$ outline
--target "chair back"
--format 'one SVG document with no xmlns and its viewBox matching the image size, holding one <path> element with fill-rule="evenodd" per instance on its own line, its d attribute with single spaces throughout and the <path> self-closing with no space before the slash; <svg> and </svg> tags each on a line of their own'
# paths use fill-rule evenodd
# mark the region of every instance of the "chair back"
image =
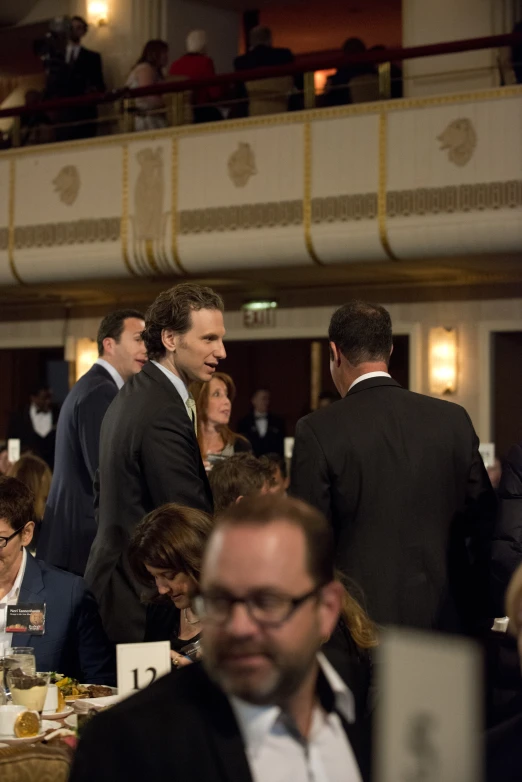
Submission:
<svg viewBox="0 0 522 782">
<path fill-rule="evenodd" d="M 246 83 L 247 91 L 249 96 L 250 116 L 259 116 L 286 112 L 288 109 L 288 97 L 292 90 L 294 84 L 293 77 L 289 76 L 284 76 L 254 81 Z"/>
</svg>

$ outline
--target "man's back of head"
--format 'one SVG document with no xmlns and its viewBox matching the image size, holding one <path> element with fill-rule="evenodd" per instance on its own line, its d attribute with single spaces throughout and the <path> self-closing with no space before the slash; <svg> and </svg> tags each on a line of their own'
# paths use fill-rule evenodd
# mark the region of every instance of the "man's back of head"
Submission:
<svg viewBox="0 0 522 782">
<path fill-rule="evenodd" d="M 214 499 L 214 508 L 216 513 L 221 512 L 244 497 L 260 494 L 268 490 L 272 479 L 271 467 L 248 453 L 239 453 L 216 463 L 209 474 L 209 480 Z"/>
<path fill-rule="evenodd" d="M 250 33 L 250 48 L 254 49 L 259 46 L 272 47 L 272 33 L 269 27 L 260 25 L 253 28 Z"/>
<path fill-rule="evenodd" d="M 103 319 L 99 327 L 97 336 L 98 356 L 116 369 L 123 381 L 127 381 L 131 376 L 139 372 L 147 360 L 142 334 L 145 325 L 142 312 L 131 308 L 117 310 L 107 314 Z"/>
</svg>

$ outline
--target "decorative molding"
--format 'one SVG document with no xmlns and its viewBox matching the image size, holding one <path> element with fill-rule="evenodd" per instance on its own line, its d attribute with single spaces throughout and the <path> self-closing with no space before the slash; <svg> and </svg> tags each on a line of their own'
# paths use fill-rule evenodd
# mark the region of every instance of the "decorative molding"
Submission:
<svg viewBox="0 0 522 782">
<path fill-rule="evenodd" d="M 8 259 L 11 272 L 18 283 L 23 285 L 24 282 L 17 271 L 14 258 L 15 240 L 15 205 L 16 183 L 16 158 L 12 158 L 9 162 L 9 191 L 8 214 Z"/>
<path fill-rule="evenodd" d="M 245 187 L 252 176 L 257 175 L 257 169 L 254 151 L 249 143 L 239 142 L 237 150 L 230 155 L 227 166 L 230 179 L 237 188 Z"/>
<path fill-rule="evenodd" d="M 77 167 L 72 165 L 67 165 L 61 169 L 57 176 L 53 180 L 54 190 L 58 195 L 60 201 L 70 207 L 76 200 L 78 196 L 81 184 L 79 172 Z"/>
<path fill-rule="evenodd" d="M 318 224 L 376 219 L 378 214 L 378 196 L 375 192 L 362 194 L 331 196 L 312 199 L 312 223 Z"/>
<path fill-rule="evenodd" d="M 437 140 L 441 143 L 440 151 L 448 150 L 448 157 L 451 162 L 460 167 L 466 166 L 470 161 L 474 154 L 477 143 L 477 135 L 474 126 L 470 119 L 466 118 L 461 118 L 453 121 L 447 126 L 443 133 L 437 136 Z"/>
<path fill-rule="evenodd" d="M 122 215 L 120 221 L 120 225 L 121 245 L 122 255 L 125 267 L 131 276 L 137 276 L 137 273 L 130 262 L 128 247 L 128 224 L 129 202 L 129 185 L 128 144 L 122 145 Z"/>
<path fill-rule="evenodd" d="M 388 136 L 387 132 L 388 120 L 388 116 L 383 110 L 379 117 L 379 174 L 377 203 L 378 211 L 378 220 L 379 238 L 383 249 L 388 258 L 393 261 L 398 260 L 390 245 L 387 228 L 387 185 L 388 163 L 387 159 L 388 147 Z"/>
<path fill-rule="evenodd" d="M 387 216 L 391 219 L 398 217 L 408 217 L 414 215 L 432 215 L 510 209 L 522 207 L 522 180 L 512 180 L 503 182 L 480 183 L 432 188 L 421 188 L 413 190 L 391 191 L 387 193 Z"/>
<path fill-rule="evenodd" d="M 9 229 L 6 227 L 0 229 L 0 251 L 7 251 L 9 242 Z"/>
<path fill-rule="evenodd" d="M 179 175 L 179 152 L 178 139 L 175 135 L 172 139 L 171 178 L 171 243 L 172 255 L 178 271 L 184 274 L 186 273 L 180 258 L 178 243 L 178 226 L 180 222 L 178 211 L 178 197 Z"/>
<path fill-rule="evenodd" d="M 241 230 L 296 226 L 301 226 L 303 222 L 303 204 L 301 200 L 251 204 L 244 205 L 180 211 L 178 217 L 179 231 L 181 235 Z"/>
<path fill-rule="evenodd" d="M 312 231 L 312 214 L 313 210 L 312 205 L 312 129 L 309 122 L 304 125 L 304 182 L 303 205 L 303 219 L 305 246 L 312 261 L 318 265 L 322 265 L 322 262 L 318 256 L 313 242 Z"/>
<path fill-rule="evenodd" d="M 33 248 L 53 247 L 66 245 L 89 244 L 100 242 L 114 242 L 120 239 L 120 218 L 115 216 L 110 218 L 86 219 L 69 222 L 65 222 L 20 226 L 14 228 L 14 249 L 19 250 Z"/>
</svg>

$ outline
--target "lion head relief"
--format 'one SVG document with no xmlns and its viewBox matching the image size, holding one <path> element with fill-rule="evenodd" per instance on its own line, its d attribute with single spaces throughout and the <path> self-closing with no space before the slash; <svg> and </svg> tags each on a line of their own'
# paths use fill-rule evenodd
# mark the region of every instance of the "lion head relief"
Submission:
<svg viewBox="0 0 522 782">
<path fill-rule="evenodd" d="M 80 187 L 80 176 L 77 167 L 72 165 L 68 165 L 63 167 L 53 181 L 54 189 L 62 202 L 69 206 L 74 203 L 78 195 Z"/>
<path fill-rule="evenodd" d="M 471 159 L 474 153 L 477 142 L 477 136 L 471 120 L 464 118 L 453 120 L 444 131 L 436 138 L 441 144 L 440 151 L 448 150 L 448 154 L 449 160 L 458 166 L 465 166 Z"/>
</svg>

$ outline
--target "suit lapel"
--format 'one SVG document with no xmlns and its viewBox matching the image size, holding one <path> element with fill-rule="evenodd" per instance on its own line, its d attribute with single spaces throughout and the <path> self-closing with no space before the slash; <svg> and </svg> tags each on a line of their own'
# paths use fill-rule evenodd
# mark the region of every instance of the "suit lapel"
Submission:
<svg viewBox="0 0 522 782">
<path fill-rule="evenodd" d="M 42 593 L 44 592 L 45 586 L 43 581 L 41 569 L 31 554 L 27 553 L 26 567 L 19 594 L 19 603 L 36 603 L 43 602 L 43 598 Z M 13 641 L 12 645 L 22 647 L 31 645 L 30 641 L 32 637 L 29 633 L 13 634 Z"/>
</svg>

